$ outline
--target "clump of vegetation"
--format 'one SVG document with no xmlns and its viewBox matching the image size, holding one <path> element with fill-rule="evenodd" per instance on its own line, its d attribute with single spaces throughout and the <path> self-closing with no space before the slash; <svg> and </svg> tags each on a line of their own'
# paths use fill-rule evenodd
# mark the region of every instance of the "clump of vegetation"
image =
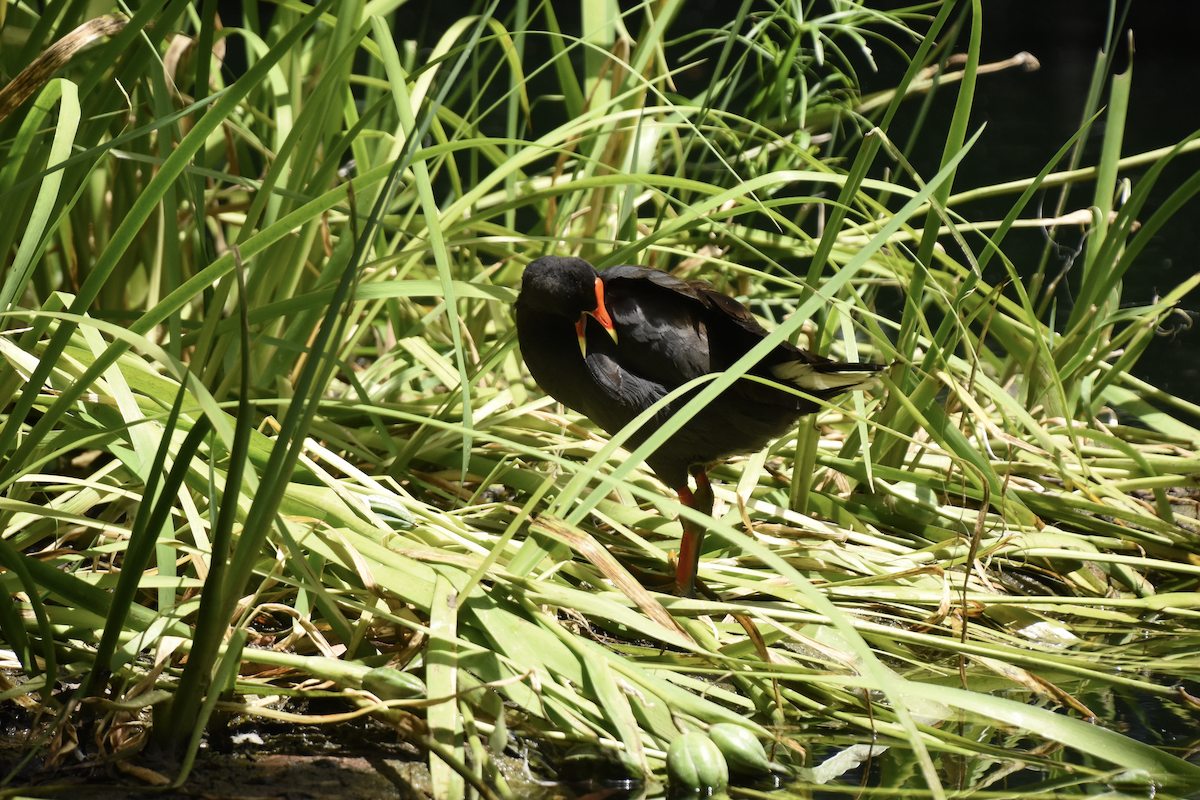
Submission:
<svg viewBox="0 0 1200 800">
<path fill-rule="evenodd" d="M 1136 380 L 1129 370 L 1195 278 L 1144 308 L 1123 306 L 1120 281 L 1161 226 L 1200 186 L 1196 175 L 1158 207 L 1146 207 L 1151 188 L 1195 142 L 1120 158 L 1130 76 L 1100 64 L 1087 121 L 1105 106 L 1101 160 L 1056 172 L 1078 135 L 1028 181 L 953 193 L 955 170 L 986 131 L 967 127 L 980 64 L 980 2 L 877 11 L 863 5 L 739 7 L 724 27 L 697 30 L 684 3 L 641 4 L 627 13 L 587 0 L 571 30 L 547 2 L 463 17 L 424 50 L 413 40 L 408 7 L 340 7 L 328 0 L 223 28 L 212 4 L 146 4 L 133 15 L 84 19 L 82 6 L 8 7 L 0 69 L 15 77 L 0 93 L 0 314 L 0 575 L 0 623 L 10 668 L 2 696 L 40 712 L 31 748 L 55 762 L 79 742 L 96 762 L 128 760 L 147 747 L 174 759 L 183 784 L 214 713 L 314 721 L 288 699 L 333 695 L 425 747 L 435 796 L 508 795 L 496 758 L 516 741 L 605 754 L 638 779 L 664 780 L 667 751 L 678 737 L 733 723 L 757 738 L 797 792 L 840 785 L 868 758 L 933 796 L 1016 783 L 1023 797 L 1089 795 L 1097 786 L 1154 787 L 1160 797 L 1200 781 L 1195 765 L 1104 725 L 1102 706 L 1149 697 L 1173 714 L 1195 713 L 1181 682 L 1196 673 L 1198 409 Z M 530 383 L 516 348 L 510 309 L 523 265 L 545 253 L 575 253 L 600 266 L 641 262 L 707 281 L 749 304 L 781 338 L 844 360 L 891 362 L 884 390 L 830 407 L 766 451 L 715 470 L 717 501 L 700 575 L 721 599 L 685 600 L 645 589 L 667 573 L 683 510 L 640 462 L 673 428 L 670 424 L 628 455 Z M 1041 189 L 1082 182 L 1091 190 L 1074 308 L 1059 314 L 1043 267 L 1030 279 L 1004 256 L 1003 241 Z M 957 83 L 957 102 L 937 174 L 910 172 L 891 122 L 907 97 Z M 856 89 L 868 39 L 907 53 L 911 65 L 893 92 L 864 99 Z M 959 211 L 974 198 L 1013 194 L 1004 219 L 968 224 Z M 238 42 L 247 62 L 237 78 L 222 64 Z M 905 299 L 895 319 L 879 309 L 897 287 Z M 738 377 L 730 372 L 703 389 L 698 404 Z"/>
</svg>

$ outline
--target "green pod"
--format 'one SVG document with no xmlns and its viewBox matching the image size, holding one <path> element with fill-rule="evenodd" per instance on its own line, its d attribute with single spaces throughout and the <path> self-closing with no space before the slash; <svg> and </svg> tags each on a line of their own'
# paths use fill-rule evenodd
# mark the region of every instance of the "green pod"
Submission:
<svg viewBox="0 0 1200 800">
<path fill-rule="evenodd" d="M 720 749 L 708 735 L 698 732 L 691 732 L 678 737 L 672 742 L 668 751 L 666 763 L 671 786 L 677 792 L 687 792 L 708 796 L 723 790 L 728 785 L 729 769 Z"/>
<path fill-rule="evenodd" d="M 720 750 L 726 761 L 731 772 L 736 774 L 755 775 L 762 775 L 770 772 L 770 762 L 762 745 L 752 732 L 743 727 L 733 723 L 718 723 L 709 728 L 708 735 Z"/>
<path fill-rule="evenodd" d="M 384 701 L 394 700 L 424 698 L 426 694 L 426 688 L 423 682 L 414 675 L 389 667 L 380 667 L 367 672 L 362 679 L 362 688 Z"/>
</svg>

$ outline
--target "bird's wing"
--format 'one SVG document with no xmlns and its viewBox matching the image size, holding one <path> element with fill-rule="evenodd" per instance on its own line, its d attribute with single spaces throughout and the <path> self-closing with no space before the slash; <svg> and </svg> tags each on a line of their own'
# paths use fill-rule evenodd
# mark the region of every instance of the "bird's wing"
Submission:
<svg viewBox="0 0 1200 800">
<path fill-rule="evenodd" d="M 663 397 L 668 392 L 664 387 L 630 372 L 606 352 L 589 352 L 585 359 L 587 368 L 597 391 L 584 405 L 583 411 L 600 427 L 612 434 L 622 429 L 640 413 Z M 637 446 L 656 425 L 650 424 L 627 440 L 627 446 Z M 656 420 L 660 421 L 670 412 L 664 411 Z"/>
<path fill-rule="evenodd" d="M 607 284 L 608 280 L 619 279 L 645 281 L 661 288 L 695 300 L 699 300 L 698 291 L 702 288 L 709 288 L 709 284 L 698 281 L 685 281 L 659 269 L 637 266 L 614 266 L 599 272 L 601 279 Z"/>
<path fill-rule="evenodd" d="M 702 375 L 727 369 L 769 334 L 745 306 L 701 281 L 685 281 L 662 271 L 644 267 L 624 266 L 609 268 L 599 274 L 605 285 L 606 303 L 617 327 L 619 360 L 626 369 L 671 389 Z M 818 397 L 829 397 L 870 382 L 871 376 L 883 367 L 871 364 L 842 364 L 799 348 L 785 341 L 773 348 L 749 373 L 795 386 Z M 811 411 L 815 404 L 757 381 L 739 381 L 728 391 L 747 402 Z"/>
<path fill-rule="evenodd" d="M 707 311 L 695 288 L 688 283 L 661 271 L 646 267 L 613 267 L 600 273 L 605 289 L 605 304 L 615 325 L 619 360 L 626 369 L 655 383 L 672 388 L 712 371 L 709 337 L 706 321 Z"/>
</svg>

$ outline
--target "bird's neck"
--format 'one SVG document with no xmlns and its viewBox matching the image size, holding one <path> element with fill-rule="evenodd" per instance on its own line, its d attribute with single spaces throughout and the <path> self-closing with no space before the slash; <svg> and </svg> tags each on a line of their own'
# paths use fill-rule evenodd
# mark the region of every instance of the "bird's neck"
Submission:
<svg viewBox="0 0 1200 800">
<path fill-rule="evenodd" d="M 518 340 L 527 366 L 534 379 L 543 390 L 563 403 L 575 409 L 585 408 L 590 405 L 587 388 L 592 381 L 579 346 L 575 327 L 571 321 L 560 315 L 539 312 L 517 303 L 516 310 L 518 325 Z"/>
</svg>

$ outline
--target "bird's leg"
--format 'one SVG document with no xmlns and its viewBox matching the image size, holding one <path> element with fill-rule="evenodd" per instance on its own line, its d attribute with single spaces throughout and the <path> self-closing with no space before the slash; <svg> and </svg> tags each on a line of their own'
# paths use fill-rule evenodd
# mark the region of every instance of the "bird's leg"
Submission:
<svg viewBox="0 0 1200 800">
<path fill-rule="evenodd" d="M 681 524 L 683 528 L 676 574 L 676 584 L 681 595 L 685 597 L 693 597 L 695 593 L 695 586 L 701 547 L 706 531 L 705 527 L 681 516 Z M 696 481 L 697 489 L 695 495 L 686 485 L 678 491 L 680 500 L 683 504 L 707 515 L 711 515 L 714 498 L 706 473 L 701 467 L 691 471 Z"/>
<path fill-rule="evenodd" d="M 705 470 L 700 467 L 693 467 L 692 474 L 696 482 L 697 488 L 694 498 L 696 504 L 694 507 L 705 514 L 711 516 L 714 502 L 714 498 L 713 491 Z"/>
</svg>

